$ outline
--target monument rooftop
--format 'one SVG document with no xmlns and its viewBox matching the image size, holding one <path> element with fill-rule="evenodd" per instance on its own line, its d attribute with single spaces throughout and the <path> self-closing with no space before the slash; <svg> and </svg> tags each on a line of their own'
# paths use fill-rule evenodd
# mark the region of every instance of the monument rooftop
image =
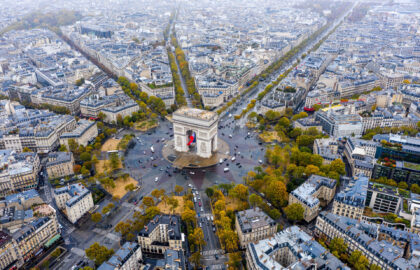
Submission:
<svg viewBox="0 0 420 270">
<path fill-rule="evenodd" d="M 180 116 L 185 116 L 195 118 L 201 120 L 215 120 L 218 118 L 218 114 L 215 112 L 193 108 L 186 107 L 182 107 L 175 111 L 173 115 L 174 118 L 179 115 Z"/>
</svg>

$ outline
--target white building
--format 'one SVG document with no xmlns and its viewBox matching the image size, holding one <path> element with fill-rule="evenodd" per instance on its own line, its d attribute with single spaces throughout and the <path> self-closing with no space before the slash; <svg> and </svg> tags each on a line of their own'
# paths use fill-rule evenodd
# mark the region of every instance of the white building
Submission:
<svg viewBox="0 0 420 270">
<path fill-rule="evenodd" d="M 94 205 L 92 195 L 90 191 L 81 184 L 75 184 L 56 189 L 54 191 L 54 198 L 59 209 L 63 210 L 67 216 L 70 222 L 75 223 L 87 212 L 92 209 Z"/>
</svg>

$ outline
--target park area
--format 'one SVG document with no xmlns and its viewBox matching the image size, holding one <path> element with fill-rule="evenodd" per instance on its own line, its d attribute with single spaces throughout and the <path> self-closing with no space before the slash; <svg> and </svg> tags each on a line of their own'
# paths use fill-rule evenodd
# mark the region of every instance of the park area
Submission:
<svg viewBox="0 0 420 270">
<path fill-rule="evenodd" d="M 172 197 L 178 200 L 178 205 L 174 212 L 175 212 L 175 214 L 181 215 L 184 208 L 184 201 L 182 196 L 174 196 Z M 162 213 L 167 214 L 172 214 L 171 207 L 172 206 L 168 203 L 165 204 L 165 202 L 161 201 L 157 206 Z"/>
<path fill-rule="evenodd" d="M 118 150 L 118 145 L 120 141 L 120 140 L 112 138 L 110 138 L 105 142 L 101 148 L 101 151 L 104 152 Z"/>
<path fill-rule="evenodd" d="M 115 187 L 113 188 L 109 187 L 105 187 L 106 190 L 114 197 L 122 198 L 128 191 L 125 187 L 131 184 L 135 186 L 133 187 L 137 187 L 138 186 L 138 182 L 134 179 L 130 177 L 129 177 L 125 180 L 121 177 L 114 181 L 115 185 Z"/>
<path fill-rule="evenodd" d="M 98 160 L 96 165 L 95 166 L 96 171 L 98 174 L 108 172 L 111 170 L 111 165 L 109 160 Z M 119 169 L 123 168 L 122 166 L 122 162 L 119 162 L 117 169 Z"/>
<path fill-rule="evenodd" d="M 274 141 L 281 142 L 282 140 L 278 135 L 276 131 L 265 131 L 259 135 L 259 138 L 264 141 L 264 142 L 269 143 Z"/>
<path fill-rule="evenodd" d="M 156 127 L 160 124 L 157 123 L 159 122 L 155 120 L 146 120 L 142 121 L 135 123 L 135 129 L 143 132 L 148 131 L 148 130 Z"/>
</svg>

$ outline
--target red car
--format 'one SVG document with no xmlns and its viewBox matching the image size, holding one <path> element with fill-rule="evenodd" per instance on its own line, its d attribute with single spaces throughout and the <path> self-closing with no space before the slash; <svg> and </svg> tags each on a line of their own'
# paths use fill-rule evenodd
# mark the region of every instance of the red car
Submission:
<svg viewBox="0 0 420 270">
<path fill-rule="evenodd" d="M 201 208 L 201 202 L 198 203 Z"/>
</svg>

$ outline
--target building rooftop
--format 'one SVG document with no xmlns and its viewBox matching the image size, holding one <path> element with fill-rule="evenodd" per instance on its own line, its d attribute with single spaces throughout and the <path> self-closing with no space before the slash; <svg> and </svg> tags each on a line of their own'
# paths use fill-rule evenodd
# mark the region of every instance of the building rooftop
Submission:
<svg viewBox="0 0 420 270">
<path fill-rule="evenodd" d="M 166 225 L 166 229 L 168 233 L 169 237 L 169 239 L 175 240 L 181 240 L 181 228 L 180 219 L 178 216 L 172 215 L 157 215 L 140 231 L 139 236 L 149 237 L 150 234 L 155 230 L 157 226 L 162 225 Z"/>
<path fill-rule="evenodd" d="M 317 175 L 311 175 L 304 183 L 294 190 L 292 192 L 293 195 L 303 203 L 310 207 L 314 207 L 320 203 L 318 198 L 313 195 L 317 190 L 323 186 L 333 189 L 336 184 L 336 180 L 329 178 Z"/>
<path fill-rule="evenodd" d="M 341 261 L 331 254 L 310 236 L 305 232 L 296 226 L 292 226 L 274 235 L 274 237 L 262 240 L 257 243 L 253 243 L 247 244 L 251 254 L 251 258 L 258 267 L 263 270 L 300 269 L 307 269 L 304 265 L 316 263 L 316 269 L 323 269 L 328 266 L 329 267 L 324 269 L 336 269 L 347 270 L 351 269 L 347 267 Z M 289 256 L 288 261 L 292 263 L 289 265 L 282 265 L 281 262 L 283 256 Z M 282 255 L 284 247 L 288 249 L 290 255 Z"/>
<path fill-rule="evenodd" d="M 89 189 L 85 188 L 81 183 L 77 183 L 77 184 L 70 185 L 55 189 L 54 188 L 54 193 L 58 195 L 60 194 L 67 193 L 70 195 L 70 199 L 66 202 L 66 206 L 71 207 L 79 201 L 90 193 Z"/>
<path fill-rule="evenodd" d="M 345 204 L 352 205 L 358 207 L 364 207 L 366 198 L 369 179 L 365 175 L 361 174 L 358 176 L 353 178 L 350 182 L 346 188 L 336 195 L 335 200 Z"/>
<path fill-rule="evenodd" d="M 117 250 L 113 256 L 107 261 L 105 262 L 100 266 L 99 266 L 98 270 L 113 270 L 121 266 L 134 254 L 136 250 L 140 248 L 140 247 L 137 243 L 133 242 L 126 242 L 121 248 Z"/>
<path fill-rule="evenodd" d="M 215 112 L 204 110 L 194 108 L 182 107 L 181 108 L 174 112 L 174 116 L 178 115 L 181 116 L 185 116 L 195 118 L 201 120 L 214 120 L 218 118 L 218 114 Z"/>
<path fill-rule="evenodd" d="M 275 226 L 276 222 L 259 208 L 257 207 L 253 208 L 242 211 L 237 212 L 236 215 L 239 225 L 243 233 L 249 233 L 252 231 L 258 230 L 258 228 L 261 228 L 267 226 Z"/>
</svg>

